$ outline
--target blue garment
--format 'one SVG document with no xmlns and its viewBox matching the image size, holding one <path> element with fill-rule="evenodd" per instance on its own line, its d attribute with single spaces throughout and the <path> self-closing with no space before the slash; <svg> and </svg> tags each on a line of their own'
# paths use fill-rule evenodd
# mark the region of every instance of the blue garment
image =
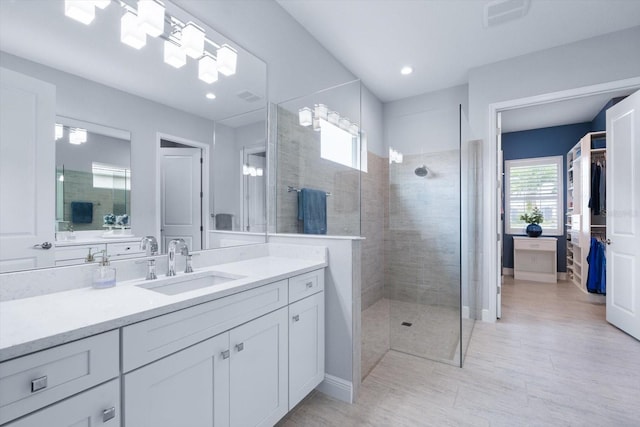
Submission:
<svg viewBox="0 0 640 427">
<path fill-rule="evenodd" d="M 326 198 L 327 196 L 325 191 L 317 190 L 306 188 L 302 188 L 298 194 L 298 219 L 303 221 L 303 232 L 306 234 L 327 234 Z"/>
<path fill-rule="evenodd" d="M 93 223 L 93 203 L 89 202 L 77 202 L 73 201 L 75 202 L 71 202 L 71 217 L 72 223 L 80 224 L 81 223 Z"/>
<path fill-rule="evenodd" d="M 589 264 L 587 280 L 586 284 L 588 292 L 592 293 L 605 294 L 606 292 L 606 269 L 605 248 L 603 243 L 592 237 L 590 241 L 590 250 L 586 259 Z"/>
</svg>

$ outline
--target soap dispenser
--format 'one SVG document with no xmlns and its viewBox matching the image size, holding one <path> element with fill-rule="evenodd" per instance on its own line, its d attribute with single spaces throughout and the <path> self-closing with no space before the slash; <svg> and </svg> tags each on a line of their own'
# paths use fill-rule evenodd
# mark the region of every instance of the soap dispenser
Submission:
<svg viewBox="0 0 640 427">
<path fill-rule="evenodd" d="M 116 285 L 116 268 L 110 267 L 109 258 L 106 254 L 106 250 L 101 250 L 101 258 L 100 265 L 95 269 L 93 273 L 93 277 L 92 286 L 95 288 L 100 289 L 112 287 Z"/>
</svg>

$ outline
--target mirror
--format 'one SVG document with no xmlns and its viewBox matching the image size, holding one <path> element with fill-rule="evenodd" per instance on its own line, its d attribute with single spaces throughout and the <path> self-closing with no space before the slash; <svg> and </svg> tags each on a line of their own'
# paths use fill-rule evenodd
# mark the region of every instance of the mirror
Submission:
<svg viewBox="0 0 640 427">
<path fill-rule="evenodd" d="M 80 231 L 97 230 L 108 236 L 117 230 L 122 234 L 131 227 L 131 195 L 130 136 L 129 132 L 62 117 L 57 117 L 56 122 L 56 147 L 55 151 L 56 167 L 56 237 L 58 241 L 73 240 L 77 238 Z"/>
<path fill-rule="evenodd" d="M 2 100 L 2 181 L 22 175 L 4 165 L 17 164 L 24 170 L 38 171 L 27 188 L 34 193 L 52 195 L 35 201 L 9 188 L 0 187 L 0 200 L 12 209 L 2 210 L 0 229 L 0 272 L 63 265 L 56 260 L 57 243 L 68 237 L 68 225 L 71 221 L 78 246 L 83 242 L 82 233 L 105 232 L 104 215 L 111 213 L 116 217 L 128 215 L 131 220 L 125 233 L 136 238 L 152 234 L 160 240 L 164 224 L 161 149 L 161 141 L 166 140 L 191 146 L 194 141 L 205 156 L 200 191 L 205 192 L 192 218 L 199 218 L 201 249 L 266 242 L 266 233 L 259 221 L 245 222 L 245 216 L 259 217 L 265 210 L 265 179 L 250 182 L 242 176 L 242 162 L 254 164 L 261 151 L 266 151 L 266 64 L 174 4 L 166 1 L 163 32 L 157 37 L 146 36 L 146 46 L 136 49 L 121 42 L 122 17 L 137 7 L 136 1 L 111 1 L 105 9 L 95 8 L 93 21 L 87 25 L 65 16 L 65 2 L 61 0 L 35 0 L 27 2 L 0 2 L 0 67 L 34 90 L 34 99 L 54 105 L 46 118 L 38 117 L 38 130 L 50 128 L 50 133 L 35 130 L 35 118 L 21 116 L 21 126 L 8 126 L 18 113 L 14 106 L 22 102 L 4 73 L 2 81 L 3 100 L 11 99 L 4 94 L 12 92 L 12 109 Z M 71 186 L 71 162 L 53 140 L 56 117 L 72 118 L 67 127 L 81 127 L 74 121 L 93 124 L 99 128 L 123 130 L 129 137 L 130 158 L 129 168 L 110 168 L 119 164 L 108 159 L 91 161 L 112 179 L 111 204 L 89 195 L 64 196 Z M 206 32 L 203 51 L 210 52 L 195 59 L 187 56 L 185 65 L 177 68 L 165 62 L 165 45 L 179 43 L 180 33 L 191 22 Z M 219 230 L 235 233 L 222 243 L 211 236 L 216 229 L 216 214 L 231 214 L 231 230 Z M 216 81 L 212 82 L 213 72 L 199 69 L 202 57 L 215 57 L 220 64 Z M 220 50 L 226 45 L 237 54 L 235 73 L 223 67 L 228 50 Z M 36 149 L 43 138 L 56 147 L 55 153 Z M 225 126 L 238 136 L 230 139 L 213 135 Z M 48 256 L 34 246 L 45 242 L 54 242 Z M 169 224 L 180 227 L 186 219 L 168 215 Z M 244 160 L 239 149 L 245 146 L 255 151 Z M 92 203 L 75 206 L 78 221 L 73 222 L 72 202 Z M 81 218 L 81 211 L 88 212 L 92 207 L 92 218 Z M 228 165 L 233 165 L 233 174 L 220 173 Z M 250 134 L 250 143 L 235 143 Z M 26 149 L 15 149 L 18 137 Z M 100 173 L 91 169 L 92 181 Z M 181 237 L 179 233 L 165 238 Z"/>
</svg>

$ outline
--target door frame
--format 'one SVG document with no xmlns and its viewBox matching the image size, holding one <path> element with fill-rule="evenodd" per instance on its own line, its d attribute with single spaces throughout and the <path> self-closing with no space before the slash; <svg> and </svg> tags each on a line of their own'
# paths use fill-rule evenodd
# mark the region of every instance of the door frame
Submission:
<svg viewBox="0 0 640 427">
<path fill-rule="evenodd" d="M 487 170 L 489 174 L 489 183 L 498 183 L 497 154 L 497 113 L 510 110 L 533 106 L 548 104 L 559 101 L 574 99 L 621 90 L 635 90 L 640 89 L 640 76 L 627 79 L 619 80 L 526 97 L 492 103 L 488 105 L 489 112 L 488 141 L 492 141 L 487 145 L 489 151 L 486 158 Z M 482 310 L 482 321 L 495 322 L 497 317 L 497 292 L 498 284 L 494 282 L 498 276 L 497 267 L 498 259 L 496 239 L 498 235 L 497 224 L 497 191 L 501 191 L 493 184 L 488 186 L 490 190 L 489 196 L 486 200 L 484 212 L 489 220 L 485 221 L 483 250 L 489 262 L 485 263 L 484 282 L 488 287 L 488 307 Z"/>
<path fill-rule="evenodd" d="M 209 235 L 210 187 L 209 185 L 210 145 L 208 144 L 184 138 L 161 132 L 157 132 L 155 144 L 156 170 L 156 183 L 155 187 L 156 199 L 155 207 L 156 211 L 155 225 L 155 233 L 159 241 L 161 237 L 161 184 L 161 163 L 162 159 L 160 147 L 163 139 L 202 150 L 202 174 L 201 176 L 203 193 L 201 211 L 201 219 L 203 230 L 203 250 L 209 248 Z"/>
<path fill-rule="evenodd" d="M 245 161 L 245 155 L 263 152 L 265 153 L 265 167 L 263 172 L 265 180 L 267 176 L 267 148 L 264 140 L 252 145 L 244 146 L 239 150 L 240 164 L 240 172 L 239 176 L 240 182 L 240 204 L 239 208 L 240 216 L 240 231 L 245 232 L 244 228 L 245 210 L 246 206 L 245 199 L 246 196 L 244 182 L 245 184 L 245 177 L 242 172 L 242 167 Z M 265 207 L 265 214 L 266 212 L 266 200 L 263 200 Z M 265 190 L 265 198 L 267 193 Z"/>
</svg>

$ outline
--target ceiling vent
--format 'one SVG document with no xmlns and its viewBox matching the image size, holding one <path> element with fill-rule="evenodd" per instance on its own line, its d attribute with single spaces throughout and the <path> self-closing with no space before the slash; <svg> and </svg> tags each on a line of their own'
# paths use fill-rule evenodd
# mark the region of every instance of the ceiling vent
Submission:
<svg viewBox="0 0 640 427">
<path fill-rule="evenodd" d="M 495 26 L 524 17 L 528 12 L 530 4 L 530 0 L 495 0 L 486 4 L 484 10 L 484 26 L 487 28 Z"/>
<path fill-rule="evenodd" d="M 247 90 L 240 92 L 236 95 L 240 98 L 248 102 L 254 102 L 258 101 L 263 98 L 262 97 Z"/>
</svg>

